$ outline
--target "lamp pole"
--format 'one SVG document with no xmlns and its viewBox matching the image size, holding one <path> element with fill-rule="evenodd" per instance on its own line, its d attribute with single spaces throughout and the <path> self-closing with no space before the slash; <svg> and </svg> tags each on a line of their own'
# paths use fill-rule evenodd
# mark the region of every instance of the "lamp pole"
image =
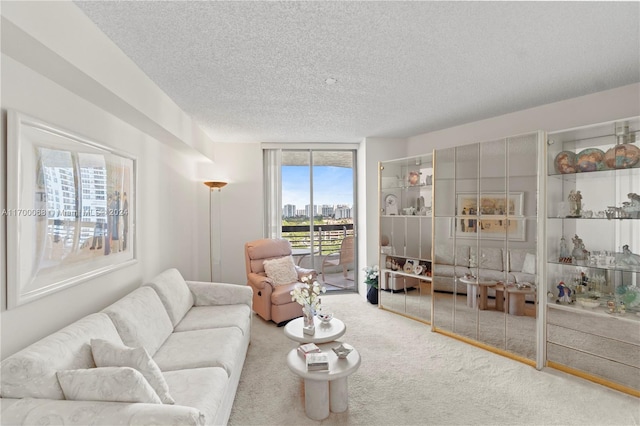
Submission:
<svg viewBox="0 0 640 426">
<path fill-rule="evenodd" d="M 212 249 L 213 241 L 212 232 L 213 234 L 212 217 L 212 193 L 215 188 L 220 192 L 222 187 L 226 186 L 228 182 L 216 181 L 207 181 L 203 183 L 210 188 L 209 197 L 209 214 L 208 218 L 209 224 L 209 251 L 210 281 L 213 282 L 213 254 Z"/>
</svg>

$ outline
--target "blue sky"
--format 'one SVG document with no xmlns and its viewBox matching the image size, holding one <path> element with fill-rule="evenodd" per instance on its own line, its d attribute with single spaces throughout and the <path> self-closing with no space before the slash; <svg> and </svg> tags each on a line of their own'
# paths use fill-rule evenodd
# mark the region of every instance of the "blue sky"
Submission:
<svg viewBox="0 0 640 426">
<path fill-rule="evenodd" d="M 351 206 L 353 203 L 353 169 L 349 168 L 326 166 L 316 166 L 314 169 L 314 204 L 318 205 L 329 204 L 327 205 L 344 204 Z M 295 204 L 297 209 L 303 209 L 305 205 L 309 204 L 309 167 L 305 166 L 282 166 L 282 199 L 283 205 L 290 204 Z"/>
</svg>

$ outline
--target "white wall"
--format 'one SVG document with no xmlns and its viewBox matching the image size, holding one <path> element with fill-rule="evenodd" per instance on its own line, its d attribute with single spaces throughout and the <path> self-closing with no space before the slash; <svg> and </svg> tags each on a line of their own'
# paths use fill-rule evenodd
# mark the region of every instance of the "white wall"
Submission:
<svg viewBox="0 0 640 426">
<path fill-rule="evenodd" d="M 221 175 L 227 177 L 229 184 L 220 191 L 221 215 L 220 228 L 221 240 L 221 277 L 223 282 L 239 284 L 246 284 L 247 279 L 244 258 L 244 246 L 245 242 L 263 238 L 263 211 L 264 207 L 263 190 L 263 174 L 262 151 L 260 144 L 254 143 L 239 144 L 233 143 L 215 143 L 215 154 L 221 166 Z"/>
<path fill-rule="evenodd" d="M 198 202 L 199 192 L 206 196 L 206 188 L 195 180 L 193 173 L 193 160 L 157 141 L 10 58 L 2 55 L 2 113 L 6 124 L 6 109 L 15 109 L 133 155 L 138 159 L 137 212 L 137 264 L 124 268 L 8 311 L 4 310 L 6 297 L 5 274 L 3 273 L 1 325 L 3 358 L 37 339 L 87 314 L 101 309 L 169 266 L 177 267 L 188 278 L 194 278 L 192 258 L 201 258 L 192 242 L 198 234 L 193 205 Z M 2 132 L 3 148 L 7 145 L 6 132 Z M 1 174 L 7 173 L 3 162 Z"/>
<path fill-rule="evenodd" d="M 414 136 L 408 139 L 408 155 L 417 155 L 429 152 L 433 149 L 464 145 L 476 142 L 483 142 L 505 137 L 528 133 L 539 130 L 550 132 L 620 119 L 640 115 L 640 83 L 609 90 L 491 118 L 446 129 Z"/>
<path fill-rule="evenodd" d="M 118 49 L 70 2 L 2 2 L 1 108 L 2 112 L 1 186 L 0 208 L 6 207 L 6 185 L 15 185 L 15 180 L 6 180 L 6 110 L 14 109 L 132 155 L 138 159 L 137 204 L 137 263 L 10 310 L 6 310 L 6 217 L 0 217 L 0 249 L 2 265 L 0 303 L 1 359 L 85 315 L 102 309 L 168 267 L 177 267 L 186 279 L 208 280 L 208 190 L 203 184 L 202 163 L 215 172 L 216 167 L 207 156 L 213 157 L 213 145 L 185 114 L 140 71 L 132 69 L 130 60 Z"/>
</svg>

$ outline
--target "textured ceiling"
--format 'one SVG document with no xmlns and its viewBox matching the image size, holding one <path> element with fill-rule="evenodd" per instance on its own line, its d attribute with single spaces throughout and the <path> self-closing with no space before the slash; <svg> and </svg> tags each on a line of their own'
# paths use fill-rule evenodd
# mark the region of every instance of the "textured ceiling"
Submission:
<svg viewBox="0 0 640 426">
<path fill-rule="evenodd" d="M 78 5 L 142 70 L 188 114 L 198 121 L 215 142 L 356 142 L 365 137 L 407 137 L 628 84 L 640 82 L 640 2 L 328 2 L 76 1 Z M 326 78 L 335 78 L 338 83 L 327 85 Z"/>
</svg>

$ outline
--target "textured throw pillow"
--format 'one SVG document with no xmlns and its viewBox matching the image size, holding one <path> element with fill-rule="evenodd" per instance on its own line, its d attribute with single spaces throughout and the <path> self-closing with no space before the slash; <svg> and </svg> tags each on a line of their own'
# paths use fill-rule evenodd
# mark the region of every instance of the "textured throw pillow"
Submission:
<svg viewBox="0 0 640 426">
<path fill-rule="evenodd" d="M 265 260 L 263 263 L 267 277 L 271 278 L 276 286 L 290 284 L 298 281 L 298 277 L 293 260 L 292 256 L 287 256 L 277 259 Z"/>
<path fill-rule="evenodd" d="M 525 257 L 523 265 L 522 270 L 523 273 L 532 274 L 536 274 L 536 257 L 534 254 L 528 253 L 525 256 Z"/>
<path fill-rule="evenodd" d="M 78 400 L 120 402 L 162 404 L 161 400 L 140 372 L 132 368 L 126 367 L 107 367 L 101 368 L 70 370 L 61 370 L 56 373 L 60 385 L 67 400 Z"/>
<path fill-rule="evenodd" d="M 132 348 L 116 344 L 106 340 L 98 339 L 91 339 L 91 347 L 94 360 L 97 367 L 129 367 L 139 371 L 155 391 L 163 403 L 168 404 L 176 403 L 169 393 L 169 389 L 159 367 L 144 348 Z"/>
</svg>

